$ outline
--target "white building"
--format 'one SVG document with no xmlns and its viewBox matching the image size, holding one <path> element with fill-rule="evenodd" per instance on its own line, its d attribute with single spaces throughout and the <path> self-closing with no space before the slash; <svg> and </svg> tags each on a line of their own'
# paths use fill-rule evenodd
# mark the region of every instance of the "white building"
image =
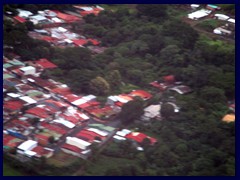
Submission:
<svg viewBox="0 0 240 180">
<path fill-rule="evenodd" d="M 81 149 L 85 150 L 92 144 L 88 142 L 78 138 L 74 137 L 66 137 L 66 143 L 77 147 Z"/>
<path fill-rule="evenodd" d="M 20 9 L 17 9 L 18 13 L 19 12 L 18 16 L 19 16 L 26 19 L 27 18 L 32 15 L 34 14 L 29 11 L 24 10 Z"/>
<path fill-rule="evenodd" d="M 193 13 L 188 14 L 188 18 L 193 20 L 197 20 L 204 17 L 209 15 L 211 12 L 211 10 L 201 9 L 201 10 L 193 12 Z"/>
<path fill-rule="evenodd" d="M 36 24 L 46 23 L 50 21 L 45 17 L 41 15 L 37 14 L 39 15 L 31 16 L 30 15 L 29 19 L 32 23 L 33 21 L 33 24 L 37 25 Z"/>
<path fill-rule="evenodd" d="M 89 128 L 86 130 L 90 131 L 95 132 L 95 133 L 100 135 L 101 136 L 106 136 L 109 134 L 107 132 L 99 130 L 100 129 L 93 128 Z"/>
<path fill-rule="evenodd" d="M 219 20 L 224 20 L 224 21 L 230 18 L 229 16 L 222 14 L 215 14 L 214 17 L 215 18 Z"/>
<path fill-rule="evenodd" d="M 18 98 L 20 99 L 28 104 L 34 104 L 38 102 L 36 101 L 30 97 L 28 96 L 23 96 Z"/>
<path fill-rule="evenodd" d="M 24 142 L 17 147 L 17 152 L 20 154 L 25 154 L 25 153 L 30 155 L 34 153 L 28 152 L 30 151 L 37 146 L 38 142 L 32 140 L 28 140 Z"/>
<path fill-rule="evenodd" d="M 214 35 L 215 34 L 222 35 L 231 35 L 232 33 L 232 31 L 227 30 L 221 27 L 219 27 L 213 30 Z"/>
<path fill-rule="evenodd" d="M 36 68 L 32 66 L 28 66 L 20 68 L 20 71 L 23 72 L 24 75 L 34 75 L 36 72 Z"/>
<path fill-rule="evenodd" d="M 148 106 L 148 107 L 144 109 L 144 114 L 142 118 L 144 120 L 149 120 L 156 117 L 160 115 L 160 110 L 161 106 L 159 105 L 152 105 Z"/>
<path fill-rule="evenodd" d="M 72 129 L 73 128 L 75 127 L 75 124 L 72 123 L 63 119 L 60 118 L 56 120 L 52 120 L 55 122 L 63 125 L 67 127 Z"/>
<path fill-rule="evenodd" d="M 127 129 L 122 129 L 121 131 L 117 131 L 116 134 L 116 135 L 124 137 L 128 134 L 132 132 L 131 131 Z"/>
</svg>

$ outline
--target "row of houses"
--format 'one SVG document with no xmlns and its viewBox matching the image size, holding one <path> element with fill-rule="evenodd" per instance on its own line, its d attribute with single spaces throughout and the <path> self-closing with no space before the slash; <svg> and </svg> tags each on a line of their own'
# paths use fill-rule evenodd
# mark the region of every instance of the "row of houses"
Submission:
<svg viewBox="0 0 240 180">
<path fill-rule="evenodd" d="M 71 154 L 75 156 L 80 157 L 86 160 L 91 153 L 91 147 L 92 143 L 102 144 L 104 143 L 114 135 L 116 129 L 112 127 L 103 125 L 104 124 L 89 124 L 88 126 L 70 137 L 66 137 L 65 143 L 61 146 L 61 149 L 66 153 Z"/>
<path fill-rule="evenodd" d="M 71 31 L 71 24 L 74 22 L 83 23 L 83 19 L 81 17 L 89 14 L 93 14 L 97 15 L 105 9 L 99 6 L 85 6 L 77 5 L 72 7 L 74 7 L 77 13 L 69 12 L 69 14 L 61 12 L 57 10 L 47 10 L 39 11 L 34 16 L 32 12 L 21 9 L 16 9 L 19 13 L 18 16 L 13 17 L 13 20 L 17 23 L 24 23 L 30 20 L 35 25 L 40 25 L 41 29 L 34 29 L 33 31 L 29 31 L 28 35 L 33 38 L 45 41 L 49 43 L 53 46 L 57 46 L 62 48 L 67 47 L 88 47 L 94 54 L 98 54 L 103 52 L 107 48 L 100 46 L 101 42 L 99 40 L 91 38 L 86 38 L 85 36 L 75 33 Z"/>
<path fill-rule="evenodd" d="M 58 23 L 56 24 L 67 23 L 71 23 L 81 21 L 83 16 L 85 16 L 91 14 L 97 15 L 102 11 L 105 9 L 97 5 L 96 7 L 92 6 L 86 6 L 76 5 L 72 7 L 76 8 L 75 9 L 76 13 L 64 13 L 57 10 L 51 10 L 47 9 L 39 11 L 35 14 L 29 11 L 21 9 L 17 9 L 18 13 L 18 15 L 13 17 L 14 20 L 19 23 L 23 23 L 27 21 L 29 21 L 33 22 L 34 25 L 38 24 L 42 25 L 47 24 L 51 24 Z"/>
<path fill-rule="evenodd" d="M 67 47 L 84 47 L 85 45 L 89 45 L 96 46 L 100 45 L 100 41 L 90 38 L 86 38 L 85 36 L 81 35 L 71 32 L 70 28 L 66 28 L 59 26 L 61 27 L 45 28 L 44 28 L 40 30 L 36 29 L 33 31 L 31 31 L 27 34 L 32 38 L 41 40 L 46 41 L 52 45 L 52 46 Z"/>
<path fill-rule="evenodd" d="M 212 18 L 226 23 L 223 25 L 212 30 L 214 34 L 229 36 L 235 33 L 235 19 L 229 16 L 224 14 L 216 13 L 215 12 L 221 9 L 219 6 L 208 4 L 206 7 L 196 11 L 192 12 L 188 14 L 188 18 L 192 20 L 199 20 L 208 17 L 208 18 Z M 196 4 L 192 4 L 191 7 L 195 10 L 199 8 L 201 8 L 201 6 Z"/>
</svg>

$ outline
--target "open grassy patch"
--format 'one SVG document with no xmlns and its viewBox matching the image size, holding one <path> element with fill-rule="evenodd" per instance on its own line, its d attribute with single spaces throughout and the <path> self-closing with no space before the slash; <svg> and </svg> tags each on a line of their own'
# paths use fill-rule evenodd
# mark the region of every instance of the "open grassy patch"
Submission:
<svg viewBox="0 0 240 180">
<path fill-rule="evenodd" d="M 23 173 L 7 164 L 6 162 L 3 162 L 3 176 L 23 176 Z"/>
<path fill-rule="evenodd" d="M 50 165 L 53 165 L 57 167 L 61 167 L 68 166 L 75 162 L 78 158 L 78 157 L 73 156 L 69 154 L 67 154 L 61 151 L 61 152 L 54 154 L 51 158 L 47 159 L 47 163 Z"/>
<path fill-rule="evenodd" d="M 223 21 L 212 19 L 208 19 L 206 20 L 205 20 L 197 24 L 196 27 L 198 27 L 205 30 L 209 32 L 211 32 L 216 28 L 225 24 L 225 21 Z"/>
<path fill-rule="evenodd" d="M 105 175 L 105 172 L 110 169 L 117 168 L 120 166 L 123 166 L 130 165 L 134 164 L 134 160 L 127 159 L 123 158 L 118 158 L 102 155 L 100 155 L 97 161 L 93 163 L 91 163 L 89 168 L 87 168 L 87 171 L 82 175 L 92 175 L 101 176 Z"/>
</svg>

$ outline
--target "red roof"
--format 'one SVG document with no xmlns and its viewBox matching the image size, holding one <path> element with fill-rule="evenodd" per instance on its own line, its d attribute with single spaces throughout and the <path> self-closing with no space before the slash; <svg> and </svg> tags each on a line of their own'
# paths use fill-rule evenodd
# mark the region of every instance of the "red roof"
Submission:
<svg viewBox="0 0 240 180">
<path fill-rule="evenodd" d="M 79 121 L 76 117 L 72 116 L 69 116 L 62 113 L 60 116 L 64 118 L 64 119 L 73 123 L 73 124 L 77 124 Z"/>
<path fill-rule="evenodd" d="M 142 133 L 135 132 L 131 132 L 133 133 L 128 134 L 125 136 L 126 138 L 134 140 L 140 143 L 146 138 L 148 138 L 151 142 L 151 144 L 153 144 L 157 142 L 158 141 L 154 138 L 148 136 Z"/>
<path fill-rule="evenodd" d="M 121 107 L 122 107 L 124 103 L 117 101 L 119 102 L 115 102 L 115 105 Z"/>
<path fill-rule="evenodd" d="M 53 43 L 57 41 L 55 40 L 59 40 L 53 37 L 47 36 L 43 36 L 39 39 L 46 41 L 50 43 Z"/>
<path fill-rule="evenodd" d="M 57 17 L 65 21 L 70 22 L 74 22 L 80 20 L 80 18 L 76 17 L 76 16 L 63 13 L 62 13 L 58 11 L 59 12 L 54 11 L 57 13 Z"/>
<path fill-rule="evenodd" d="M 26 121 L 21 121 L 16 119 L 10 122 L 13 123 L 15 125 L 22 125 L 26 127 L 30 127 L 32 125 L 30 124 Z"/>
<path fill-rule="evenodd" d="M 41 66 L 42 68 L 47 69 L 56 68 L 57 66 L 48 60 L 44 58 L 41 58 L 43 59 L 39 59 L 38 61 L 34 61 L 37 62 L 35 63 Z"/>
<path fill-rule="evenodd" d="M 99 45 L 101 43 L 95 39 L 88 39 L 88 41 L 89 41 L 94 45 Z"/>
<path fill-rule="evenodd" d="M 90 15 L 88 14 L 93 14 L 97 16 L 99 14 L 100 10 L 97 8 L 93 9 L 95 10 L 89 11 L 82 11 L 79 13 L 83 16 Z"/>
<path fill-rule="evenodd" d="M 47 122 L 42 122 L 41 125 L 42 126 L 48 129 L 56 132 L 63 135 L 66 134 L 67 130 L 64 129 L 58 126 L 51 124 L 45 123 Z"/>
<path fill-rule="evenodd" d="M 152 97 L 153 96 L 149 93 L 143 90 L 136 90 L 134 91 L 133 91 L 129 94 L 132 96 L 138 96 L 144 99 L 148 99 Z"/>
<path fill-rule="evenodd" d="M 98 134 L 94 132 L 86 130 L 87 129 L 84 129 L 75 135 L 80 138 L 81 138 L 81 136 L 88 139 L 88 142 L 93 142 L 95 139 L 95 137 L 98 137 L 102 139 L 102 140 L 106 138 L 105 137 Z"/>
<path fill-rule="evenodd" d="M 52 99 L 48 99 L 44 101 L 47 105 L 48 103 L 53 105 L 59 108 L 66 107 L 70 106 L 66 103 L 58 101 L 56 101 Z"/>
<path fill-rule="evenodd" d="M 22 140 L 19 139 L 7 134 L 4 134 L 3 139 L 3 144 L 4 146 L 13 147 L 11 148 L 16 147 L 20 144 L 21 144 Z M 18 142 L 14 141 L 16 140 L 20 140 Z"/>
<path fill-rule="evenodd" d="M 81 153 L 83 151 L 81 149 L 75 146 L 65 143 L 62 147 L 63 148 L 64 148 L 77 153 Z"/>
<path fill-rule="evenodd" d="M 74 94 L 68 94 L 67 96 L 66 94 L 64 98 L 68 100 L 70 102 L 74 102 L 74 101 L 79 99 L 83 96 L 78 96 Z"/>
<path fill-rule="evenodd" d="M 4 134 L 3 141 L 3 145 L 6 145 L 12 140 L 16 138 L 12 136 L 7 134 Z"/>
<path fill-rule="evenodd" d="M 165 82 L 170 83 L 174 83 L 175 81 L 175 76 L 173 75 L 167 75 L 169 76 L 165 76 L 163 77 Z"/>
<path fill-rule="evenodd" d="M 23 106 L 24 103 L 21 101 L 14 100 L 10 101 L 5 101 L 3 105 L 4 108 L 14 111 L 16 110 L 20 110 Z"/>
<path fill-rule="evenodd" d="M 88 41 L 85 39 L 74 39 L 76 40 L 72 40 L 74 44 L 78 46 L 82 46 L 86 44 L 87 44 Z"/>
<path fill-rule="evenodd" d="M 30 109 L 29 108 L 26 112 L 27 114 L 31 114 L 37 116 L 41 118 L 46 118 L 50 116 L 49 111 L 48 111 L 45 109 L 39 107 L 35 107 Z"/>
<path fill-rule="evenodd" d="M 56 88 L 51 90 L 52 92 L 65 96 L 69 94 L 72 94 L 71 90 L 69 90 L 71 89 L 67 87 L 65 88 L 59 87 L 61 88 Z"/>
<path fill-rule="evenodd" d="M 82 103 L 84 104 L 78 105 L 78 107 L 83 109 L 88 107 L 92 105 L 88 103 Z"/>
<path fill-rule="evenodd" d="M 168 84 L 163 83 L 159 83 L 156 81 L 152 82 L 149 84 L 161 90 L 162 91 L 166 90 L 168 86 L 166 85 Z"/>
<path fill-rule="evenodd" d="M 25 23 L 27 21 L 25 19 L 19 16 L 12 17 L 15 18 L 13 19 L 21 23 Z"/>
<path fill-rule="evenodd" d="M 51 152 L 52 151 L 48 150 L 41 146 L 36 146 L 36 147 L 31 150 L 31 151 L 35 152 L 39 155 L 42 156 L 47 154 Z"/>
</svg>

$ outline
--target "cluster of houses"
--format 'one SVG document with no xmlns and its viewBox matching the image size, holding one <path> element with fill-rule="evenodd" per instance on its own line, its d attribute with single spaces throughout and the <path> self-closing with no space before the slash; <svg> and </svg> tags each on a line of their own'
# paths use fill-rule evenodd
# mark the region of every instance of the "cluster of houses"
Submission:
<svg viewBox="0 0 240 180">
<path fill-rule="evenodd" d="M 183 95 L 181 94 L 186 94 L 192 92 L 191 88 L 188 86 L 181 84 L 183 83 L 175 80 L 175 76 L 173 75 L 167 75 L 169 76 L 164 76 L 162 79 L 162 80 L 151 82 L 150 85 L 156 88 L 162 92 L 167 91 L 171 91 L 178 92 L 176 93 Z"/>
<path fill-rule="evenodd" d="M 39 76 L 44 69 L 52 68 L 56 68 L 57 66 L 46 59 L 41 59 L 32 63 L 32 66 L 27 65 L 19 60 L 16 59 L 10 60 L 4 57 L 3 60 L 3 84 L 4 102 L 3 106 L 4 128 L 4 143 L 3 145 L 5 149 L 18 148 L 20 145 L 20 150 L 25 153 L 26 156 L 31 156 L 38 157 L 42 154 L 48 151 L 48 150 L 52 152 L 55 150 L 49 150 L 49 138 L 53 137 L 55 141 L 59 140 L 70 131 L 75 128 L 80 127 L 85 123 L 89 121 L 89 116 L 70 104 L 58 98 L 58 93 L 65 93 L 70 90 L 67 86 L 53 80 L 45 80 L 40 78 Z M 45 157 L 50 157 L 48 153 Z"/>
<path fill-rule="evenodd" d="M 98 124 L 92 123 L 80 131 L 75 134 L 74 136 L 70 136 L 66 137 L 66 141 L 61 147 L 62 150 L 66 153 L 85 159 L 91 154 L 91 146 L 94 142 L 99 144 L 103 144 L 115 134 L 116 130 L 117 129 L 110 126 L 107 126 L 102 124 Z"/>
<path fill-rule="evenodd" d="M 71 32 L 71 29 L 67 27 L 54 27 L 50 28 L 44 28 L 40 30 L 38 29 L 33 30 L 35 31 L 31 31 L 27 34 L 32 38 L 42 40 L 47 42 L 54 46 L 63 47 L 84 47 L 84 45 L 89 45 L 96 46 L 100 45 L 100 42 L 98 40 L 84 37 L 85 36 L 81 35 Z"/>
<path fill-rule="evenodd" d="M 228 16 L 224 14 L 216 13 L 215 12 L 220 10 L 222 9 L 218 6 L 210 4 L 206 5 L 206 7 L 204 8 L 197 4 L 190 4 L 191 8 L 195 11 L 188 14 L 188 18 L 192 20 L 198 20 L 208 17 L 206 18 L 211 18 L 224 22 L 225 24 L 221 26 L 214 29 L 213 32 L 214 34 L 223 35 L 227 36 L 234 35 L 235 31 L 235 19 Z"/>
<path fill-rule="evenodd" d="M 137 146 L 137 150 L 141 151 L 145 150 L 141 146 L 144 142 L 145 139 L 148 139 L 150 143 L 150 145 L 153 145 L 157 143 L 157 139 L 154 138 L 146 135 L 146 134 L 139 132 L 132 131 L 127 129 L 122 129 L 121 131 L 117 131 L 115 135 L 113 137 L 115 141 L 115 142 L 119 142 L 127 140 L 127 139 L 136 143 L 138 144 L 136 144 Z"/>
<path fill-rule="evenodd" d="M 97 15 L 102 11 L 105 9 L 101 7 L 97 5 L 98 6 L 88 6 L 80 5 L 79 5 L 72 6 L 76 9 L 75 10 L 74 12 L 70 12 L 70 11 L 66 13 L 58 11 L 59 10 L 50 10 L 48 9 L 39 11 L 35 14 L 29 11 L 21 9 L 17 9 L 18 13 L 18 15 L 13 17 L 14 20 L 18 23 L 23 23 L 27 21 L 30 21 L 34 23 L 32 24 L 39 25 L 57 25 L 65 23 L 69 23 L 81 21 L 84 16 L 91 14 Z"/>
<path fill-rule="evenodd" d="M 109 120 L 120 112 L 123 105 L 137 96 L 145 100 L 151 99 L 152 95 L 144 90 L 134 90 L 126 94 L 109 96 L 105 105 L 101 105 L 94 95 L 75 95 L 68 86 L 52 79 L 42 79 L 40 76 L 44 70 L 57 68 L 57 66 L 49 60 L 44 58 L 34 61 L 28 61 L 22 62 L 18 55 L 11 59 L 3 57 L 3 91 L 4 95 L 3 114 L 4 129 L 3 132 L 3 150 L 7 151 L 15 149 L 18 156 L 22 160 L 28 158 L 51 157 L 54 153 L 56 149 L 60 149 L 65 152 L 86 159 L 89 155 L 91 151 L 90 145 L 94 142 L 103 143 L 114 136 L 116 132 L 116 128 L 96 123 L 96 121 L 104 122 L 104 120 Z M 144 136 L 140 132 L 139 136 L 135 134 L 124 137 L 140 142 L 139 138 Z"/>
<path fill-rule="evenodd" d="M 24 23 L 28 21 L 32 22 L 34 25 L 38 25 L 39 28 L 32 31 L 29 31 L 28 35 L 34 39 L 37 39 L 45 41 L 49 43 L 53 46 L 62 47 L 60 48 L 69 47 L 88 47 L 92 52 L 97 54 L 102 52 L 107 48 L 100 46 L 101 42 L 96 39 L 88 38 L 82 35 L 72 32 L 71 28 L 71 24 L 75 22 L 79 23 L 83 23 L 82 17 L 89 14 L 93 14 L 97 15 L 105 9 L 99 6 L 94 7 L 77 5 L 72 7 L 76 8 L 76 12 L 69 12 L 69 14 L 61 12 L 57 10 L 47 10 L 39 11 L 34 16 L 32 12 L 21 9 L 16 10 L 20 13 L 12 19 L 17 23 Z"/>
</svg>

